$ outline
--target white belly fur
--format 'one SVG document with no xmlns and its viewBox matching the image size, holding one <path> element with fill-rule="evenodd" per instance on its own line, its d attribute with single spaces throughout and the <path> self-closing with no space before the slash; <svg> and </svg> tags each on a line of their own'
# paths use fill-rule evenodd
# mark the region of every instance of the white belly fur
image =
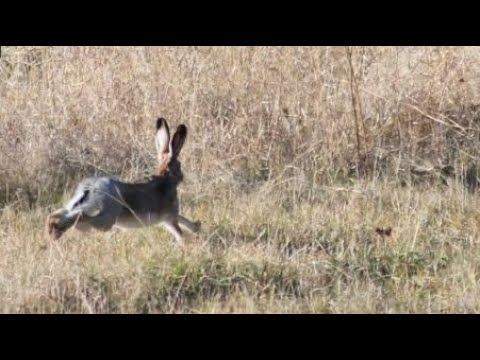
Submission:
<svg viewBox="0 0 480 360">
<path fill-rule="evenodd" d="M 157 224 L 161 222 L 162 220 L 161 216 L 148 214 L 147 215 L 124 217 L 118 218 L 115 224 L 115 226 L 122 228 L 138 228 L 152 226 Z"/>
</svg>

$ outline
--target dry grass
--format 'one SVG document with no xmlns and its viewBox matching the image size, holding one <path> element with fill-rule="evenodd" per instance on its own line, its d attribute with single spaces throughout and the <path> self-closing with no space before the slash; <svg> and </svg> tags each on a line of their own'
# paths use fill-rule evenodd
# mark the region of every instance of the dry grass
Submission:
<svg viewBox="0 0 480 360">
<path fill-rule="evenodd" d="M 131 312 L 254 313 L 318 312 L 322 313 L 479 312 L 478 287 L 480 244 L 476 194 L 480 138 L 479 48 L 447 47 L 319 47 L 235 47 L 97 48 L 3 47 L 0 70 L 0 312 L 71 312 L 94 313 Z M 61 204 L 81 177 L 104 173 L 132 181 L 153 172 L 155 158 L 153 140 L 154 119 L 161 114 L 173 125 L 183 122 L 191 130 L 181 158 L 186 179 L 181 188 L 182 213 L 203 223 L 201 235 L 191 238 L 182 251 L 162 228 L 82 234 L 72 229 L 57 243 L 46 237 L 43 224 L 49 211 Z M 391 228 L 391 235 L 379 235 L 377 231 Z"/>
</svg>

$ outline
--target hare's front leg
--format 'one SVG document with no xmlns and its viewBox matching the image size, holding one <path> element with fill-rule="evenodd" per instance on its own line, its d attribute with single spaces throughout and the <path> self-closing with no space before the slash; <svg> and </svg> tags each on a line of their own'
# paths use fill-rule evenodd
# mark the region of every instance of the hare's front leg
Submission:
<svg viewBox="0 0 480 360">
<path fill-rule="evenodd" d="M 178 221 L 181 226 L 183 226 L 193 233 L 195 233 L 199 231 L 201 227 L 201 222 L 199 221 L 193 222 L 184 217 L 180 215 L 178 215 Z"/>
<path fill-rule="evenodd" d="M 175 237 L 175 239 L 180 246 L 184 245 L 183 237 L 183 233 L 176 220 L 175 221 L 174 219 L 163 222 L 163 224 L 168 231 Z"/>
</svg>

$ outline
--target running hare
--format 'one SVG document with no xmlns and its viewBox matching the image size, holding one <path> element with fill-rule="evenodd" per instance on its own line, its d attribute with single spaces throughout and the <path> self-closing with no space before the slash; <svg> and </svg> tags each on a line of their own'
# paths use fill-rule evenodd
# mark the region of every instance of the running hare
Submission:
<svg viewBox="0 0 480 360">
<path fill-rule="evenodd" d="M 180 215 L 177 193 L 177 187 L 183 178 L 181 167 L 178 157 L 187 136 L 187 129 L 185 125 L 179 125 L 170 142 L 169 128 L 165 119 L 159 118 L 156 124 L 156 135 L 155 140 L 158 156 L 158 167 L 156 175 L 145 182 L 130 184 L 108 177 L 93 177 L 83 180 L 78 186 L 72 198 L 65 207 L 56 211 L 48 217 L 47 222 L 48 233 L 56 240 L 69 228 L 74 225 L 78 229 L 82 231 L 94 228 L 99 230 L 108 231 L 115 225 L 128 228 L 135 228 L 162 223 L 175 238 L 179 244 L 183 244 L 182 231 L 179 224 L 193 232 L 200 231 L 200 222 L 192 222 Z"/>
</svg>

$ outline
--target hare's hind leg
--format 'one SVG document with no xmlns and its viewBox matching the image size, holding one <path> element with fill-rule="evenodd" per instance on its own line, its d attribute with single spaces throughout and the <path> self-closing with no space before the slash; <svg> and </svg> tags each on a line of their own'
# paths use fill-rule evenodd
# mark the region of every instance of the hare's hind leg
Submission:
<svg viewBox="0 0 480 360">
<path fill-rule="evenodd" d="M 178 221 L 180 225 L 186 228 L 193 233 L 195 233 L 199 231 L 201 227 L 201 222 L 199 221 L 193 222 L 184 217 L 180 215 L 178 215 Z"/>
<path fill-rule="evenodd" d="M 62 208 L 49 215 L 47 219 L 47 231 L 50 236 L 56 240 L 60 238 L 64 232 L 72 226 L 79 221 L 82 215 L 81 211 L 69 211 L 68 209 Z"/>
</svg>

